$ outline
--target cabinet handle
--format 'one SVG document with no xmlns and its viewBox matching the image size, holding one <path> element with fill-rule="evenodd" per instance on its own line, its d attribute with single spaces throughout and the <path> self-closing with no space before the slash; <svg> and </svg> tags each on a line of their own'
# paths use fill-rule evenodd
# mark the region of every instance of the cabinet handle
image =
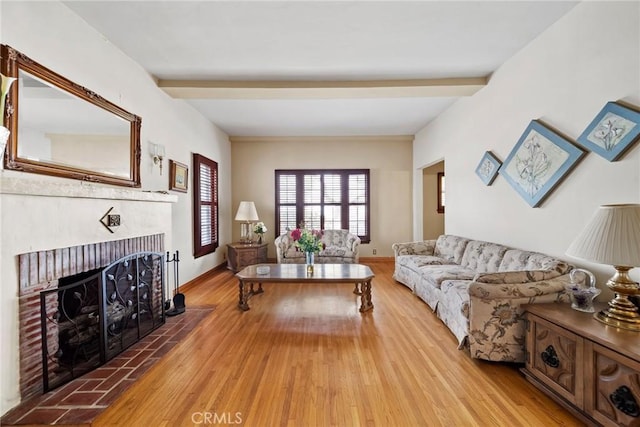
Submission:
<svg viewBox="0 0 640 427">
<path fill-rule="evenodd" d="M 560 362 L 556 352 L 553 346 L 549 345 L 541 354 L 541 358 L 544 363 L 549 366 L 553 368 L 559 368 Z"/>
<path fill-rule="evenodd" d="M 640 417 L 640 409 L 637 402 L 632 393 L 630 389 L 626 385 L 622 385 L 617 389 L 610 395 L 610 399 L 617 409 L 629 416 L 636 418 Z"/>
</svg>

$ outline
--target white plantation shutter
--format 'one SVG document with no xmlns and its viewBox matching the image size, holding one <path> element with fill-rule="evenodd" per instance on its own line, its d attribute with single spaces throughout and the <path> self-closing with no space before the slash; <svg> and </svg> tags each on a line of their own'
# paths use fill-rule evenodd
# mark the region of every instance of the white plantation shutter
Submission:
<svg viewBox="0 0 640 427">
<path fill-rule="evenodd" d="M 296 228 L 303 221 L 308 228 L 319 229 L 347 229 L 356 234 L 366 243 L 370 241 L 369 206 L 369 169 L 360 170 L 276 170 L 276 228 L 281 235 L 288 229 Z"/>
<path fill-rule="evenodd" d="M 197 257 L 213 252 L 219 246 L 218 237 L 218 188 L 217 163 L 209 159 L 198 154 L 193 154 L 193 161 L 195 172 L 194 179 L 194 255 Z"/>
</svg>

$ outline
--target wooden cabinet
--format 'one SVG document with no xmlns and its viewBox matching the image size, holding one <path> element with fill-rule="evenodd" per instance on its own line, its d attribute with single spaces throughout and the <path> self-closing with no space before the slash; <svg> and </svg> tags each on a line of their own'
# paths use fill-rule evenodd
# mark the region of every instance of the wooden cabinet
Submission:
<svg viewBox="0 0 640 427">
<path fill-rule="evenodd" d="M 267 263 L 267 249 L 268 243 L 254 244 L 233 243 L 227 245 L 227 265 L 230 270 L 237 272 L 250 265 L 262 263 Z"/>
<path fill-rule="evenodd" d="M 526 341 L 526 364 L 522 371 L 528 380 L 588 424 L 608 426 L 623 426 L 640 425 L 640 333 L 608 327 L 594 319 L 593 314 L 574 311 L 567 304 L 533 304 L 525 307 L 527 320 Z"/>
</svg>

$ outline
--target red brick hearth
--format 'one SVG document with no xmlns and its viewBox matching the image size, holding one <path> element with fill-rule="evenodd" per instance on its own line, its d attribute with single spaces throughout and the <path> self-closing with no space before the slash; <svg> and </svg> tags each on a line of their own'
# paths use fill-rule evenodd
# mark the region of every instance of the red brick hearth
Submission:
<svg viewBox="0 0 640 427">
<path fill-rule="evenodd" d="M 87 244 L 71 247 L 27 253 L 19 255 L 19 312 L 20 346 L 20 393 L 23 400 L 31 396 L 41 394 L 43 390 L 42 363 L 42 341 L 40 293 L 45 290 L 58 289 L 58 279 L 104 267 L 124 256 L 143 251 L 164 252 L 164 234 L 157 234 L 113 241 Z M 47 330 L 48 347 L 54 352 L 57 345 L 57 330 Z"/>
<path fill-rule="evenodd" d="M 49 425 L 82 424 L 89 425 L 130 386 L 176 345 L 179 341 L 187 336 L 199 322 L 213 311 L 215 307 L 188 308 L 184 314 L 168 318 L 165 324 L 104 365 L 46 394 L 34 397 L 24 402 L 3 416 L 0 422 L 1 426 L 20 425 Z"/>
</svg>

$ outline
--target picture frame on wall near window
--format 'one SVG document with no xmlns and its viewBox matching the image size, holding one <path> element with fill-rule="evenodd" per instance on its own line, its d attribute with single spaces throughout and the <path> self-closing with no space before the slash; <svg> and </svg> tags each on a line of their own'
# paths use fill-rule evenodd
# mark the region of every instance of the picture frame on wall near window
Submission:
<svg viewBox="0 0 640 427">
<path fill-rule="evenodd" d="M 188 190 L 188 167 L 187 165 L 170 159 L 169 162 L 170 169 L 169 178 L 169 190 L 177 191 L 186 193 Z"/>
</svg>

